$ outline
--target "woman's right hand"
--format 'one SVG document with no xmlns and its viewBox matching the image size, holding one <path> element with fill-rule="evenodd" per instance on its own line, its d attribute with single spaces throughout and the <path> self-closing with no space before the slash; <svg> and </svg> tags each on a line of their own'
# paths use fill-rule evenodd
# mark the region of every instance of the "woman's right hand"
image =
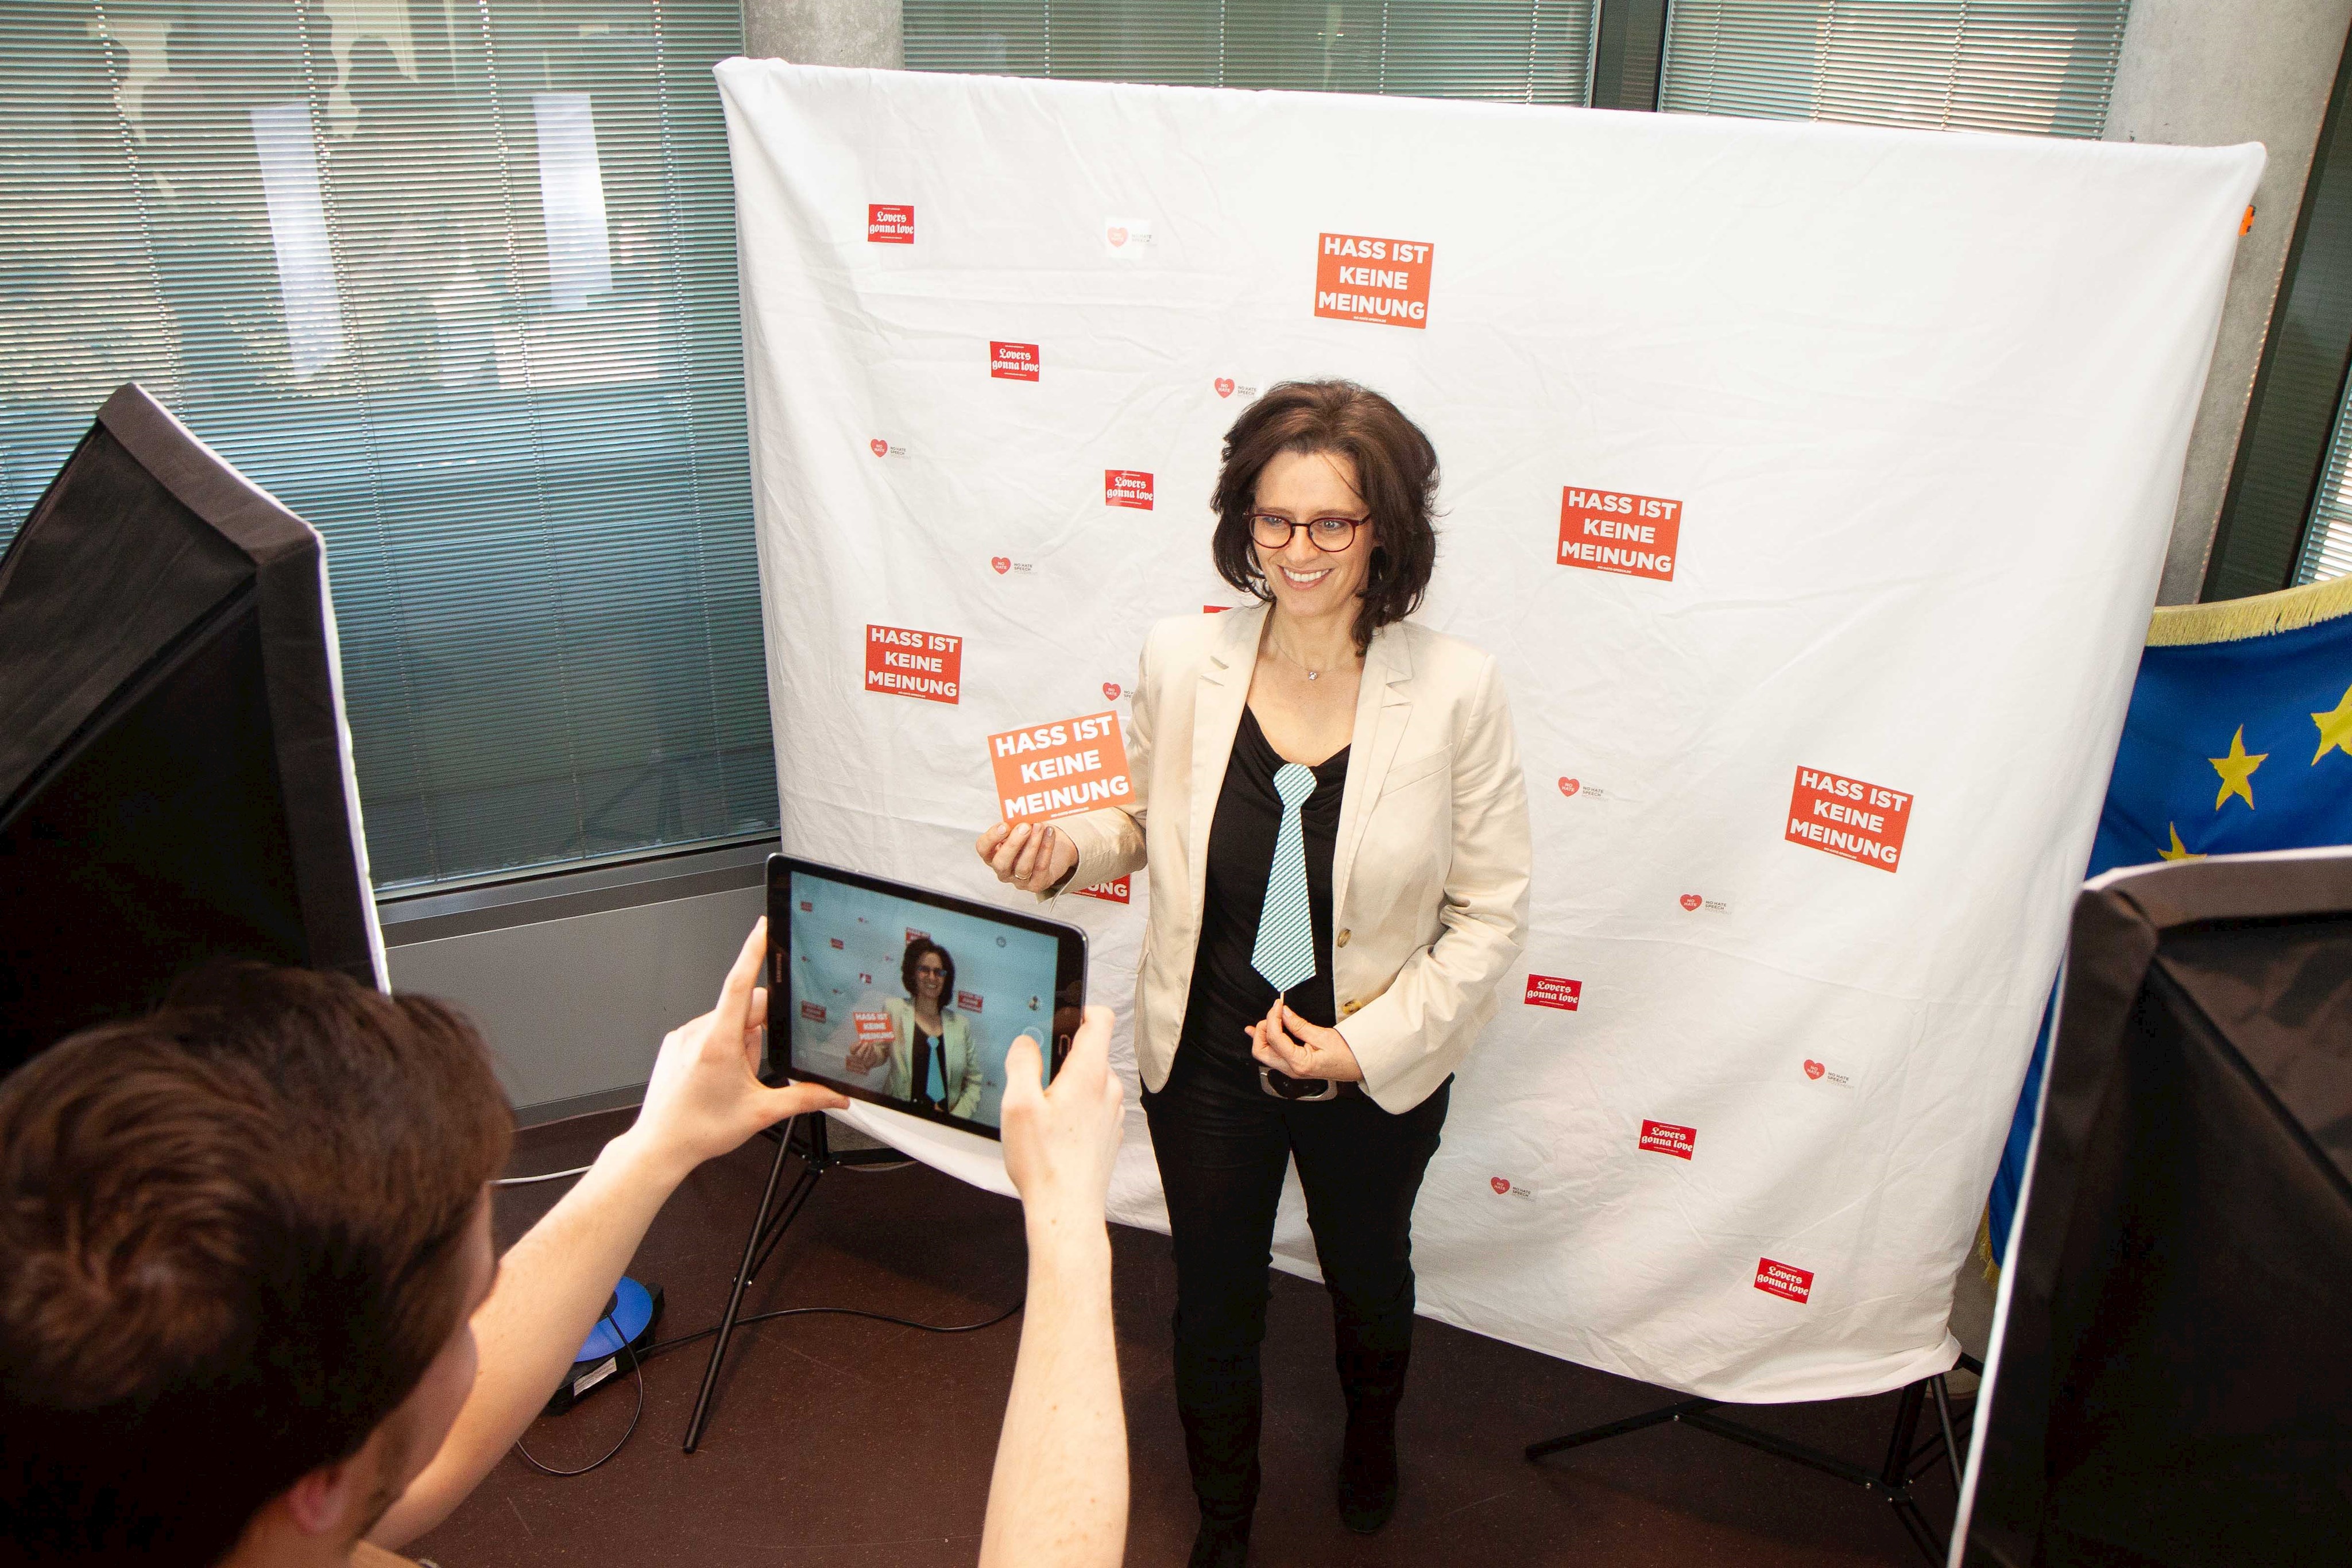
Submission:
<svg viewBox="0 0 2352 1568">
<path fill-rule="evenodd" d="M 1076 867 L 1078 851 L 1068 836 L 1047 824 L 1023 823 L 1013 827 L 1001 821 L 980 833 L 975 845 L 978 853 L 1002 881 L 1025 892 L 1039 893 L 1054 888 Z"/>
<path fill-rule="evenodd" d="M 882 1048 L 878 1042 L 860 1041 L 853 1045 L 846 1057 L 845 1066 L 848 1072 L 854 1075 L 863 1075 L 871 1071 L 882 1060 Z"/>
</svg>

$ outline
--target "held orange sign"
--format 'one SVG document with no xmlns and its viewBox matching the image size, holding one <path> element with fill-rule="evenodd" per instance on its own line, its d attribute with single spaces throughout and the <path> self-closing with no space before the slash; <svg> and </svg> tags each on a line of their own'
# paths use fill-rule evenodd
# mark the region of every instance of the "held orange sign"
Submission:
<svg viewBox="0 0 2352 1568">
<path fill-rule="evenodd" d="M 988 737 L 988 743 L 1003 820 L 1009 823 L 1044 820 L 1109 805 L 1127 804 L 1132 798 L 1132 785 L 1117 713 L 1104 712 Z"/>
<path fill-rule="evenodd" d="M 1896 871 L 1914 797 L 1830 773 L 1799 768 L 1796 776 L 1785 839 L 1893 873 Z"/>
<path fill-rule="evenodd" d="M 1595 570 L 1672 581 L 1682 511 L 1679 501 L 1570 486 L 1563 489 L 1558 563 Z"/>
<path fill-rule="evenodd" d="M 865 689 L 951 705 L 960 704 L 961 637 L 913 630 L 869 624 L 866 628 Z"/>
<path fill-rule="evenodd" d="M 1323 232 L 1319 236 L 1314 315 L 1323 318 L 1366 321 L 1413 329 L 1426 329 L 1434 247 L 1426 243 Z"/>
</svg>

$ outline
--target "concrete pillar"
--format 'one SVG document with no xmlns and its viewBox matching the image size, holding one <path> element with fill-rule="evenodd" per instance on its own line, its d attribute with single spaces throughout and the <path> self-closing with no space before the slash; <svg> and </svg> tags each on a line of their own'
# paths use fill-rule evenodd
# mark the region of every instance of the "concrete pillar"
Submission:
<svg viewBox="0 0 2352 1568">
<path fill-rule="evenodd" d="M 2164 603 L 2194 602 L 2199 593 L 2318 133 L 2352 20 L 2352 0 L 2132 0 L 2106 125 L 2105 139 L 2204 146 L 2261 141 L 2268 151 L 2268 163 L 2256 194 L 2254 226 L 2240 241 L 2214 356 L 2191 442 L 2159 599 Z"/>
<path fill-rule="evenodd" d="M 904 68 L 901 0 L 743 0 L 745 53 L 751 57 L 777 57 L 803 64 L 892 68 Z"/>
</svg>

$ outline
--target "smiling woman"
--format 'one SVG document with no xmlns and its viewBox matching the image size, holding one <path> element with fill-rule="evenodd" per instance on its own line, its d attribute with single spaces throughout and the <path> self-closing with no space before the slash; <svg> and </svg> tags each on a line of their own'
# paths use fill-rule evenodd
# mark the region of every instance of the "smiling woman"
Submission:
<svg viewBox="0 0 2352 1568">
<path fill-rule="evenodd" d="M 976 846 L 1003 881 L 1047 894 L 1150 868 L 1154 896 L 1139 972 L 1135 1048 L 1177 1256 L 1177 1396 L 1202 1521 L 1194 1564 L 1242 1562 L 1259 1484 L 1260 1370 L 1272 1228 L 1286 1167 L 1296 1159 L 1334 1313 L 1349 1421 L 1337 1501 L 1350 1529 L 1378 1531 L 1394 1508 L 1398 1481 L 1394 1431 L 1412 1332 L 1410 1214 L 1444 1119 L 1452 1072 L 1495 1008 L 1495 988 L 1517 957 L 1525 916 L 1530 846 L 1522 779 L 1494 659 L 1411 622 L 1434 564 L 1435 451 L 1386 397 L 1344 381 L 1274 386 L 1236 421 L 1225 438 L 1211 553 L 1223 578 L 1261 602 L 1234 613 L 1163 621 L 1148 637 L 1133 710 L 1131 800 L 1034 829 L 991 826 Z M 1194 778 L 1222 780 L 1214 799 L 1194 797 Z"/>
</svg>

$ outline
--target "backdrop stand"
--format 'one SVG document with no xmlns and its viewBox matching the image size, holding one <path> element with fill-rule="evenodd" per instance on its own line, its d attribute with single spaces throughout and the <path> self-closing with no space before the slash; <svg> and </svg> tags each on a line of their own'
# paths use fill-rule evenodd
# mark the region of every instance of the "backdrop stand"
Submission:
<svg viewBox="0 0 2352 1568">
<path fill-rule="evenodd" d="M 1885 1495 L 1912 1541 L 1933 1563 L 1946 1561 L 1947 1543 L 1927 1522 L 1910 1487 L 1940 1458 L 1948 1465 L 1958 1496 L 1961 1475 L 1950 1397 L 1943 1374 L 1912 1383 L 1902 1390 L 1883 1464 L 1876 1471 L 1712 1413 L 1723 1401 L 1705 1398 L 1687 1399 L 1642 1414 L 1530 1445 L 1524 1451 L 1528 1461 L 1538 1461 L 1556 1453 L 1669 1423 L 1691 1426 Z M 1916 1441 L 1920 1415 L 1931 1397 L 1937 1410 L 1937 1427 L 1923 1444 Z M 1963 1354 L 1958 1364 L 1981 1375 L 1982 1364 Z"/>
<path fill-rule="evenodd" d="M 682 1445 L 684 1453 L 695 1453 L 707 1424 L 720 1369 L 736 1323 L 744 1292 L 814 1192 L 822 1176 L 834 1166 L 899 1163 L 907 1156 L 888 1148 L 850 1150 L 839 1155 L 831 1153 L 826 1116 L 818 1113 L 793 1118 L 764 1134 L 775 1140 L 776 1151 L 716 1333 L 714 1343 Z M 803 1121 L 809 1124 L 804 1132 L 803 1166 L 780 1204 L 776 1196 L 786 1161 L 793 1150 L 793 1134 Z"/>
</svg>

